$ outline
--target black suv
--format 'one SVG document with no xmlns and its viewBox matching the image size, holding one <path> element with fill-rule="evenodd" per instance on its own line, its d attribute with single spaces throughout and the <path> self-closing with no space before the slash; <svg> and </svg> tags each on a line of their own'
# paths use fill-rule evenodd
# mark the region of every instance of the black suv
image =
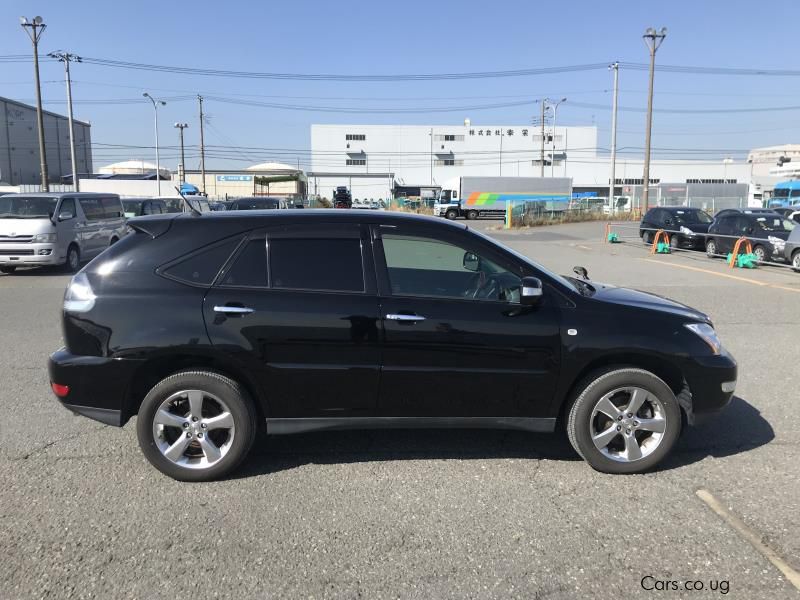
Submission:
<svg viewBox="0 0 800 600">
<path fill-rule="evenodd" d="M 644 216 L 640 224 L 640 235 L 645 243 L 651 244 L 657 230 L 665 230 L 669 235 L 671 246 L 698 249 L 703 249 L 705 245 L 705 236 L 712 221 L 712 217 L 699 208 L 685 207 L 657 207 L 649 210 Z"/>
<path fill-rule="evenodd" d="M 245 210 L 258 210 L 287 209 L 288 207 L 285 199 L 277 197 L 257 197 L 244 197 L 235 199 L 229 203 L 227 209 L 228 211 Z"/>
<path fill-rule="evenodd" d="M 454 222 L 399 213 L 325 209 L 301 211 L 228 212 L 141 217 L 128 222 L 134 231 L 76 274 L 65 293 L 62 328 L 66 346 L 50 356 L 49 371 L 53 392 L 69 410 L 118 427 L 138 412 L 137 433 L 144 454 L 157 469 L 180 480 L 204 480 L 223 476 L 246 456 L 261 423 L 271 435 L 326 429 L 398 427 L 497 427 L 543 432 L 564 423 L 574 449 L 596 469 L 612 473 L 633 473 L 651 468 L 671 450 L 684 422 L 691 424 L 725 407 L 737 381 L 736 362 L 722 347 L 706 314 L 655 295 L 591 282 L 579 267 L 579 277 L 561 277 L 477 232 Z"/>
<path fill-rule="evenodd" d="M 717 213 L 712 224 L 709 228 L 706 240 L 706 251 L 709 257 L 724 255 L 731 252 L 738 238 L 745 237 L 750 241 L 753 253 L 759 261 L 784 261 L 785 243 L 795 224 L 774 211 L 767 209 L 726 209 Z"/>
</svg>

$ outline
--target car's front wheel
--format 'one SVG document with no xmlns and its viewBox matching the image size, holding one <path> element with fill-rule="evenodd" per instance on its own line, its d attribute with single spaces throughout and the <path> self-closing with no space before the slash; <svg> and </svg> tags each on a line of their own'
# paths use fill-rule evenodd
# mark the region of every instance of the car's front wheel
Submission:
<svg viewBox="0 0 800 600">
<path fill-rule="evenodd" d="M 768 258 L 767 253 L 764 247 L 758 244 L 753 250 L 753 254 L 754 254 L 758 262 L 765 262 Z"/>
<path fill-rule="evenodd" d="M 793 270 L 797 272 L 800 272 L 800 250 L 795 250 L 792 256 L 791 262 Z"/>
<path fill-rule="evenodd" d="M 682 426 L 680 406 L 674 394 L 664 381 L 648 371 L 630 367 L 597 373 L 582 384 L 568 413 L 567 432 L 573 448 L 595 469 L 602 472 L 616 474 L 638 473 L 651 469 L 669 453 L 678 437 Z"/>
<path fill-rule="evenodd" d="M 718 250 L 714 239 L 710 239 L 706 241 L 706 253 L 709 258 L 714 258 L 718 255 Z"/>
<path fill-rule="evenodd" d="M 456 220 L 458 216 L 458 212 L 455 210 L 450 210 L 446 211 L 445 217 L 449 220 Z"/>
<path fill-rule="evenodd" d="M 177 373 L 166 378 L 153 387 L 142 402 L 137 421 L 137 435 L 141 449 L 148 461 L 164 474 L 181 481 L 207 481 L 222 477 L 238 466 L 250 450 L 256 433 L 256 415 L 251 399 L 243 387 L 231 379 L 217 373 L 203 370 L 192 370 Z"/>
</svg>

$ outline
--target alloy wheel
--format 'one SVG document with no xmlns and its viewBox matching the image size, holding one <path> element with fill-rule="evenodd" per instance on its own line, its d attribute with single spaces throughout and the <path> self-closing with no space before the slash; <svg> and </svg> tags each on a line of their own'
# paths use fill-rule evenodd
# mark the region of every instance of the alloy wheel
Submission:
<svg viewBox="0 0 800 600">
<path fill-rule="evenodd" d="M 800 251 L 797 252 L 796 251 L 792 259 L 792 266 L 796 269 L 800 269 Z"/>
<path fill-rule="evenodd" d="M 152 431 L 156 445 L 163 456 L 176 465 L 191 469 L 207 469 L 218 463 L 229 451 L 235 435 L 234 419 L 229 407 L 217 396 L 201 390 L 184 390 L 173 394 L 163 401 L 153 416 Z"/>
<path fill-rule="evenodd" d="M 595 446 L 603 455 L 612 460 L 626 463 L 638 461 L 652 454 L 660 445 L 667 427 L 666 412 L 663 403 L 651 392 L 639 387 L 623 387 L 614 390 L 602 396 L 595 405 L 591 414 L 590 431 L 591 439 Z"/>
<path fill-rule="evenodd" d="M 763 247 L 759 246 L 757 246 L 754 250 L 753 252 L 759 262 L 763 262 L 766 261 L 767 257 L 766 258 L 766 253 Z"/>
</svg>

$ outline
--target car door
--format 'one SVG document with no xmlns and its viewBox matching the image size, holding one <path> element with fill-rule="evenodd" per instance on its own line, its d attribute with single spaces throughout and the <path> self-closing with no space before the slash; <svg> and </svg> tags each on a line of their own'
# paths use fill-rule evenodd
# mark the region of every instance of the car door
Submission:
<svg viewBox="0 0 800 600">
<path fill-rule="evenodd" d="M 91 258 L 97 254 L 105 247 L 102 242 L 101 231 L 101 225 L 104 215 L 104 211 L 100 196 L 94 196 L 92 197 L 81 197 L 78 201 L 83 213 L 83 218 L 78 221 L 79 235 L 82 258 L 87 259 Z"/>
<path fill-rule="evenodd" d="M 204 311 L 208 332 L 213 344 L 234 355 L 254 373 L 258 373 L 273 417 L 339 417 L 371 414 L 376 404 L 380 362 L 379 316 L 372 258 L 366 233 L 359 224 L 338 223 L 277 227 L 255 233 L 246 241 L 235 258 L 223 271 L 205 299 Z"/>
<path fill-rule="evenodd" d="M 737 215 L 729 215 L 719 218 L 714 233 L 719 235 L 714 236 L 718 254 L 725 254 L 731 251 L 735 240 L 732 236 L 736 236 L 735 228 Z"/>
<path fill-rule="evenodd" d="M 533 275 L 508 255 L 498 252 L 489 244 L 466 232 L 446 231 L 441 227 L 399 225 L 373 227 L 384 342 L 378 409 L 382 416 L 435 417 L 532 417 L 545 416 L 554 394 L 558 372 L 560 345 L 560 309 L 551 297 L 545 297 L 539 306 L 529 308 L 518 305 L 522 275 Z"/>
</svg>

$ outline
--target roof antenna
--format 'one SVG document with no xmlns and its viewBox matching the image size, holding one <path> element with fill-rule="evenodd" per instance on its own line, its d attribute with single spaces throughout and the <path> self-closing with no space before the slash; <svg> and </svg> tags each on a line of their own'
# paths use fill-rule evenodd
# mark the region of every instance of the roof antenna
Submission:
<svg viewBox="0 0 800 600">
<path fill-rule="evenodd" d="M 191 203 L 184 195 L 180 190 L 179 186 L 175 186 L 175 189 L 180 196 L 183 200 L 186 205 L 195 216 L 201 216 L 202 213 L 195 207 Z"/>
</svg>

